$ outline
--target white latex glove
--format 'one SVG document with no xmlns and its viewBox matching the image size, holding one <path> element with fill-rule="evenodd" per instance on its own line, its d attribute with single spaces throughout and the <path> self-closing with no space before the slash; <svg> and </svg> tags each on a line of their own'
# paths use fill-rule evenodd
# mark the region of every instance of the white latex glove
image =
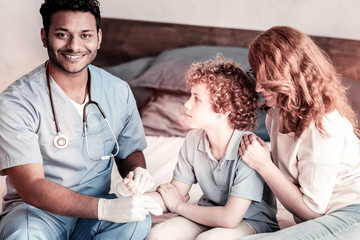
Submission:
<svg viewBox="0 0 360 240">
<path fill-rule="evenodd" d="M 126 197 L 139 194 L 138 188 L 137 187 L 133 179 L 134 175 L 134 171 L 130 171 L 126 177 L 117 185 L 117 191 L 116 195 L 119 197 Z"/>
<path fill-rule="evenodd" d="M 133 172 L 134 172 L 134 181 L 136 185 L 138 188 L 139 194 L 143 194 L 144 192 L 148 191 L 155 186 L 155 181 L 148 171 L 145 169 L 141 167 L 137 167 Z"/>
<path fill-rule="evenodd" d="M 137 195 L 133 193 L 124 185 L 123 181 L 122 180 L 117 186 L 116 188 L 117 192 L 115 194 L 119 197 L 128 197 L 133 195 Z"/>
<path fill-rule="evenodd" d="M 149 213 L 153 211 L 158 212 L 161 208 L 159 204 L 154 202 L 149 196 L 141 195 L 137 195 L 130 197 L 124 197 L 113 199 L 108 199 L 100 198 L 98 204 L 98 219 L 119 223 L 131 222 L 136 221 L 144 221 L 146 217 Z"/>
</svg>

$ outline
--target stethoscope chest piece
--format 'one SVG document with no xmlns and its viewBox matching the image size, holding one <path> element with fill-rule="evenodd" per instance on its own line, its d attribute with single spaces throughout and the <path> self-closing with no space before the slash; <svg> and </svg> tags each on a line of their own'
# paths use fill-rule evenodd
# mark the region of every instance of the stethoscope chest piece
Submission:
<svg viewBox="0 0 360 240">
<path fill-rule="evenodd" d="M 55 137 L 54 140 L 54 145 L 59 149 L 65 148 L 67 146 L 68 142 L 68 141 L 67 137 L 59 132 L 58 133 Z"/>
</svg>

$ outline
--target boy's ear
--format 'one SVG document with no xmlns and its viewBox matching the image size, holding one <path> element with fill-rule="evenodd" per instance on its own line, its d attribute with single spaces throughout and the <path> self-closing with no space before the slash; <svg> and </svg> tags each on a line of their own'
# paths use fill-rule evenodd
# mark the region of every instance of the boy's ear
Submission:
<svg viewBox="0 0 360 240">
<path fill-rule="evenodd" d="M 229 111 L 224 113 L 223 112 L 224 117 L 228 117 L 229 116 L 231 112 Z"/>
<path fill-rule="evenodd" d="M 230 111 L 223 113 L 219 113 L 218 116 L 219 119 L 224 117 L 228 117 L 229 116 L 231 112 Z"/>
<path fill-rule="evenodd" d="M 41 28 L 41 39 L 43 43 L 43 47 L 47 48 L 47 36 L 46 32 L 44 28 Z"/>
</svg>

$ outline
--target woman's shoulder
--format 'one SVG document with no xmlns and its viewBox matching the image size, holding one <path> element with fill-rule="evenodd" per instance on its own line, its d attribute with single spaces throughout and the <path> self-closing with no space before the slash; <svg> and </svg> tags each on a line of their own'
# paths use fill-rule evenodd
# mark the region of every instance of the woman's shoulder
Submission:
<svg viewBox="0 0 360 240">
<path fill-rule="evenodd" d="M 315 124 L 313 121 L 310 125 L 302 134 L 300 138 L 304 144 L 311 144 L 309 145 L 315 144 L 318 146 L 329 146 L 329 144 L 336 146 L 336 144 L 339 148 L 346 142 L 353 142 L 353 140 L 359 140 L 356 136 L 352 125 L 349 120 L 342 116 L 340 114 L 337 110 L 332 111 L 332 112 L 325 114 L 321 122 L 322 126 L 322 130 L 315 126 Z"/>
<path fill-rule="evenodd" d="M 343 135 L 344 133 L 353 132 L 353 127 L 350 121 L 344 117 L 340 115 L 340 114 L 337 110 L 331 111 L 333 112 L 328 113 L 324 116 L 322 120 L 322 124 L 326 134 L 330 136 L 333 135 Z"/>
</svg>

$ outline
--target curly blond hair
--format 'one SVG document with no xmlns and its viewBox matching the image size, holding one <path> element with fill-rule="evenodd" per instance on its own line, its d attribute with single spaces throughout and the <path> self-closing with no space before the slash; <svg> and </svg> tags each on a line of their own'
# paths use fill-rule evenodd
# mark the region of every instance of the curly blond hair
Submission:
<svg viewBox="0 0 360 240">
<path fill-rule="evenodd" d="M 303 131 L 310 126 L 311 122 L 314 122 L 317 129 L 322 133 L 326 135 L 322 125 L 322 120 L 325 114 L 332 112 L 336 109 L 341 115 L 349 120 L 353 125 L 355 134 L 359 135 L 358 123 L 354 112 L 349 104 L 346 94 L 346 89 L 341 83 L 341 79 L 328 55 L 318 47 L 310 37 L 303 33 L 293 28 L 285 26 L 277 26 L 269 29 L 258 36 L 250 43 L 248 57 L 252 70 L 262 87 L 278 94 L 277 102 L 280 109 L 280 132 L 285 133 L 294 132 L 296 137 L 300 137 Z"/>
<path fill-rule="evenodd" d="M 197 62 L 192 64 L 186 75 L 186 83 L 189 88 L 197 84 L 205 84 L 210 94 L 210 102 L 214 111 L 217 113 L 223 113 L 230 112 L 229 117 L 229 123 L 234 129 L 247 130 L 252 130 L 255 126 L 257 118 L 256 111 L 258 107 L 258 95 L 255 90 L 255 82 L 247 76 L 235 62 L 229 59 L 225 59 L 220 53 L 213 59 L 211 59 L 204 62 Z"/>
</svg>

